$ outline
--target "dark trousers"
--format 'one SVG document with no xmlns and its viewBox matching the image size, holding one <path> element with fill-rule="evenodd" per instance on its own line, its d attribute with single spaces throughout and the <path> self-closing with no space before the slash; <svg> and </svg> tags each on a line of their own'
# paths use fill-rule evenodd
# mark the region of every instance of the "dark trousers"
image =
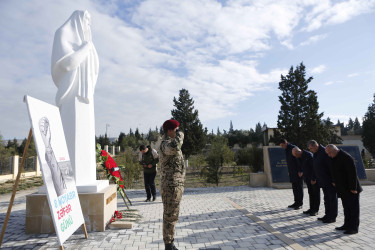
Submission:
<svg viewBox="0 0 375 250">
<path fill-rule="evenodd" d="M 151 194 L 154 197 L 156 197 L 156 191 L 155 182 L 156 172 L 152 173 L 144 173 L 144 183 L 147 196 L 147 199 L 151 199 Z"/>
<path fill-rule="evenodd" d="M 309 196 L 310 211 L 317 212 L 319 211 L 320 203 L 320 187 L 316 184 L 312 185 L 310 181 L 308 182 L 306 182 L 307 187 Z"/>
<path fill-rule="evenodd" d="M 359 203 L 359 194 L 349 194 L 349 195 L 343 198 L 341 198 L 344 212 L 344 224 L 343 226 L 350 230 L 353 230 L 358 231 L 359 225 L 360 208 Z"/>
<path fill-rule="evenodd" d="M 294 204 L 298 205 L 302 205 L 303 203 L 303 182 L 302 178 L 299 178 L 297 181 L 293 182 L 292 181 L 292 186 L 294 198 Z"/>
<path fill-rule="evenodd" d="M 338 204 L 336 190 L 333 186 L 328 186 L 330 187 L 324 187 L 322 188 L 324 196 L 325 216 L 327 219 L 334 220 L 336 219 L 338 212 Z"/>
</svg>

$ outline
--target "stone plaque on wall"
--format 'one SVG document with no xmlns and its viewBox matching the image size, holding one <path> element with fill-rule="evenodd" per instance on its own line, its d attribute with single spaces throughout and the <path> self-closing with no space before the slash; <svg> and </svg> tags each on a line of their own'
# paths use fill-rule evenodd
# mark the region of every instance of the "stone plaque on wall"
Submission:
<svg viewBox="0 0 375 250">
<path fill-rule="evenodd" d="M 338 148 L 343 150 L 350 154 L 354 159 L 357 171 L 358 178 L 361 179 L 367 179 L 367 178 L 363 163 L 359 148 L 358 146 L 350 145 L 336 145 Z"/>
<path fill-rule="evenodd" d="M 269 159 L 272 181 L 274 183 L 282 183 L 289 182 L 288 170 L 286 160 L 285 154 L 285 150 L 280 147 L 269 147 L 268 150 Z M 357 170 L 357 174 L 359 179 L 367 179 L 366 174 L 361 156 L 358 146 L 352 145 L 335 145 L 340 149 L 344 150 L 348 153 L 354 158 Z"/>
<path fill-rule="evenodd" d="M 289 182 L 289 179 L 287 166 L 285 154 L 285 150 L 283 148 L 279 147 L 274 147 L 276 148 L 268 148 L 270 166 L 271 170 L 272 180 L 273 183 L 278 183 Z"/>
</svg>

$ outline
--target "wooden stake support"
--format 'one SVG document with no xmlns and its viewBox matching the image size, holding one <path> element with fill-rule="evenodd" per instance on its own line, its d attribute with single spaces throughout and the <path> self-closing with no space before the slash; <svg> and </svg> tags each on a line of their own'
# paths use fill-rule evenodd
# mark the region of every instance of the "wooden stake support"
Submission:
<svg viewBox="0 0 375 250">
<path fill-rule="evenodd" d="M 85 238 L 88 239 L 88 236 L 86 226 L 84 222 L 82 225 L 83 232 L 84 230 Z"/>
<path fill-rule="evenodd" d="M 32 129 L 30 129 L 28 137 L 24 150 L 22 158 L 21 165 L 18 172 L 13 190 L 13 192 L 10 201 L 7 212 L 2 229 L 0 237 L 0 247 L 2 243 L 2 242 L 5 232 L 10 215 L 11 210 L 12 208 L 16 193 L 23 168 L 26 158 L 26 154 L 31 140 L 32 134 Z"/>
</svg>

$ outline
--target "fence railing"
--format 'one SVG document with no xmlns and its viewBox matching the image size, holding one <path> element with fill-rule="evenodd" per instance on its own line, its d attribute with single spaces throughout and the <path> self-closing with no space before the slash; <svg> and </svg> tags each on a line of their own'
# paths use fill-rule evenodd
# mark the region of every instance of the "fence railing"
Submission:
<svg viewBox="0 0 375 250">
<path fill-rule="evenodd" d="M 8 158 L 10 159 L 5 159 L 1 161 L 0 162 L 0 180 L 16 179 L 17 176 L 19 171 L 19 167 L 22 161 L 22 157 L 16 155 L 14 156 Z M 28 157 L 25 161 L 24 167 L 22 173 L 26 176 L 40 176 L 41 174 L 39 162 L 36 156 L 32 157 Z"/>
<path fill-rule="evenodd" d="M 12 157 L 8 157 L 10 158 L 0 159 L 0 175 L 7 175 L 12 173 L 12 167 L 13 169 L 12 161 Z"/>
</svg>

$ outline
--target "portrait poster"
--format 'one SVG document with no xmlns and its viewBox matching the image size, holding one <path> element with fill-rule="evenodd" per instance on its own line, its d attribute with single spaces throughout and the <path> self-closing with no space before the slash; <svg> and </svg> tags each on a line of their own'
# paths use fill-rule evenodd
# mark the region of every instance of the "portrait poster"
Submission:
<svg viewBox="0 0 375 250">
<path fill-rule="evenodd" d="M 75 182 L 73 170 L 71 165 L 63 129 L 60 114 L 58 107 L 44 102 L 29 96 L 25 96 L 25 101 L 27 105 L 35 144 L 42 172 L 44 183 L 46 187 L 48 201 L 55 229 L 60 246 L 84 223 L 84 219 Z"/>
</svg>

